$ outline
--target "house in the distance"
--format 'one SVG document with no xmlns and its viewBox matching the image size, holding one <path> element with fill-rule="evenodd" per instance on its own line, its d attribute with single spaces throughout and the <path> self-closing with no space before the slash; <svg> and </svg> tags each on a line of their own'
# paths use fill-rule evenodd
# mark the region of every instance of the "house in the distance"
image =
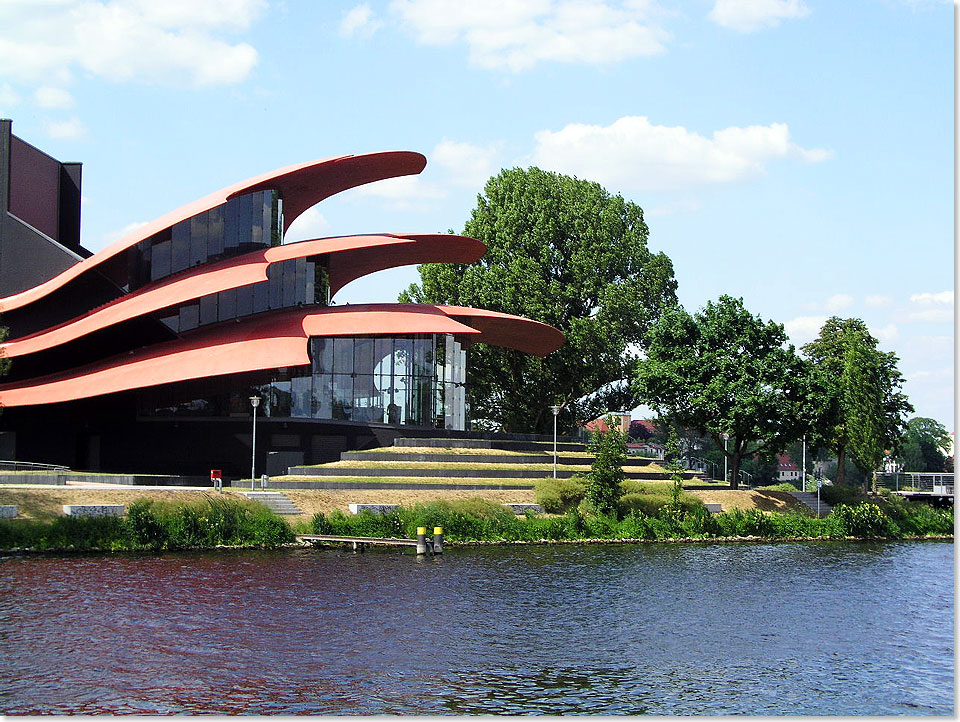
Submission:
<svg viewBox="0 0 960 722">
<path fill-rule="evenodd" d="M 778 476 L 777 481 L 781 483 L 796 483 L 800 481 L 801 477 L 801 471 L 788 454 L 777 454 L 778 466 Z"/>
</svg>

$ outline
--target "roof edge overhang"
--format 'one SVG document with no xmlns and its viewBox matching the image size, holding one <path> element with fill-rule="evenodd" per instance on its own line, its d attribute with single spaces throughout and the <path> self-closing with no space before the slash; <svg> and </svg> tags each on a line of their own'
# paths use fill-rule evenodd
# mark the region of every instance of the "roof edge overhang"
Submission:
<svg viewBox="0 0 960 722">
<path fill-rule="evenodd" d="M 65 372 L 0 387 L 0 406 L 11 407 L 57 403 L 185 381 L 309 364 L 308 339 L 312 337 L 450 333 L 476 341 L 509 347 L 543 356 L 563 344 L 563 335 L 552 327 L 520 317 L 468 308 L 407 304 L 373 304 L 325 308 L 298 308 L 260 314 L 235 323 L 227 323 L 191 332 L 184 337 Z"/>
<path fill-rule="evenodd" d="M 377 153 L 341 156 L 293 165 L 262 174 L 219 190 L 170 212 L 138 228 L 102 250 L 80 261 L 51 279 L 34 287 L 0 300 L 0 313 L 20 308 L 38 300 L 57 290 L 76 278 L 153 235 L 182 221 L 209 210 L 238 195 L 268 189 L 280 191 L 284 201 L 284 231 L 305 210 L 332 195 L 357 186 L 389 178 L 421 173 L 427 161 L 422 154 L 409 151 L 386 151 Z"/>
</svg>

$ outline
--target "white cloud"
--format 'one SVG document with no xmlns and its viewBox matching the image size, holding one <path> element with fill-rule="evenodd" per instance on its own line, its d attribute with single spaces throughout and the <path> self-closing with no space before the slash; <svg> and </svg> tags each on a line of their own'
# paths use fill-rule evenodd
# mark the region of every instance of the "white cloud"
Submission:
<svg viewBox="0 0 960 722">
<path fill-rule="evenodd" d="M 387 208 L 394 210 L 408 210 L 420 207 L 432 201 L 446 197 L 446 192 L 441 188 L 433 184 L 425 182 L 418 176 L 404 176 L 384 180 L 362 186 L 354 190 L 358 196 L 378 198 L 384 201 Z"/>
<path fill-rule="evenodd" d="M 882 295 L 870 295 L 865 298 L 865 305 L 871 308 L 883 308 L 891 306 L 893 304 L 893 300 L 890 296 Z"/>
<path fill-rule="evenodd" d="M 782 20 L 802 18 L 809 14 L 809 10 L 802 0 L 716 0 L 715 4 L 708 16 L 710 20 L 721 26 L 741 32 L 748 33 L 779 25 Z"/>
<path fill-rule="evenodd" d="M 827 319 L 825 316 L 801 316 L 788 321 L 784 325 L 786 331 L 791 340 L 796 346 L 800 346 L 813 340 L 819 336 L 820 331 Z"/>
<path fill-rule="evenodd" d="M 648 207 L 644 211 L 645 218 L 654 218 L 672 215 L 676 213 L 692 213 L 700 210 L 703 204 L 699 200 L 688 198 L 674 201 L 661 205 Z"/>
<path fill-rule="evenodd" d="M 120 229 L 106 233 L 101 239 L 100 245 L 95 248 L 91 245 L 87 246 L 92 250 L 98 250 L 106 247 L 119 240 L 128 234 L 146 225 L 147 222 L 138 221 L 132 222 Z"/>
<path fill-rule="evenodd" d="M 135 80 L 201 86 L 236 83 L 245 78 L 257 61 L 257 50 L 245 43 L 232 44 L 214 36 L 213 32 L 245 30 L 265 6 L 264 0 L 165 0 L 161 3 L 150 0 L 64 0 L 46 5 L 41 13 L 28 0 L 10 0 L 0 5 L 0 57 L 4 58 L 0 75 L 16 82 L 68 84 L 76 71 L 115 81 Z"/>
<path fill-rule="evenodd" d="M 0 85 L 0 115 L 3 115 L 3 109 L 15 106 L 20 103 L 20 97 L 9 84 L 4 83 Z"/>
<path fill-rule="evenodd" d="M 284 243 L 313 239 L 327 235 L 331 225 L 321 212 L 317 206 L 313 206 L 298 216 L 291 224 L 284 236 Z"/>
<path fill-rule="evenodd" d="M 450 184 L 475 188 L 479 191 L 490 177 L 499 171 L 497 160 L 501 144 L 495 143 L 482 146 L 466 142 L 458 142 L 444 138 L 433 150 L 428 162 L 444 171 Z"/>
<path fill-rule="evenodd" d="M 62 140 L 76 140 L 87 136 L 87 128 L 77 117 L 72 119 L 63 121 L 49 121 L 46 125 L 46 132 L 52 138 Z"/>
<path fill-rule="evenodd" d="M 944 308 L 928 308 L 921 310 L 912 312 L 907 315 L 907 320 L 917 322 L 944 323 L 953 321 L 953 310 Z"/>
<path fill-rule="evenodd" d="M 847 294 L 841 294 L 832 295 L 826 302 L 825 306 L 827 311 L 833 313 L 850 307 L 854 302 L 853 297 Z"/>
<path fill-rule="evenodd" d="M 364 3 L 353 8 L 345 14 L 341 22 L 339 30 L 342 37 L 370 37 L 384 24 L 376 16 L 375 12 L 371 10 L 368 4 Z"/>
<path fill-rule="evenodd" d="M 471 64 L 490 69 L 526 70 L 540 62 L 577 62 L 593 64 L 606 64 L 636 57 L 657 55 L 665 51 L 664 43 L 670 39 L 670 34 L 649 21 L 653 7 L 651 2 L 604 0 L 489 0 L 485 2 L 464 2 L 460 0 L 394 0 L 390 7 L 421 44 L 439 46 L 467 44 Z"/>
<path fill-rule="evenodd" d="M 882 342 L 891 342 L 897 339 L 899 335 L 898 327 L 892 322 L 881 328 L 870 327 L 870 331 L 872 335 Z"/>
<path fill-rule="evenodd" d="M 937 293 L 926 293 L 914 294 L 910 296 L 910 302 L 922 305 L 943 304 L 953 304 L 954 300 L 954 291 L 944 291 Z"/>
<path fill-rule="evenodd" d="M 69 92 L 60 88 L 50 87 L 39 87 L 34 93 L 34 101 L 40 108 L 49 109 L 65 109 L 73 107 L 74 103 L 74 98 Z"/>
<path fill-rule="evenodd" d="M 701 185 L 736 182 L 765 174 L 768 162 L 791 158 L 809 162 L 818 162 L 831 157 L 831 152 L 820 149 L 806 150 L 791 141 L 788 126 L 782 123 L 774 123 L 768 126 L 732 127 L 713 132 L 709 138 L 680 126 L 656 126 L 643 116 L 626 116 L 607 126 L 570 124 L 558 131 L 543 130 L 535 133 L 534 163 L 543 168 L 572 174 L 616 189 L 627 188 L 637 191 L 681 190 Z"/>
</svg>

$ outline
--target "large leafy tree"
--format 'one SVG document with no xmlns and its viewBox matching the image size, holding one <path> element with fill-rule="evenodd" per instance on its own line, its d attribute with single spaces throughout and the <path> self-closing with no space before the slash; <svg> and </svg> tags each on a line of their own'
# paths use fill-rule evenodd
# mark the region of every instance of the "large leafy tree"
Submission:
<svg viewBox="0 0 960 722">
<path fill-rule="evenodd" d="M 904 470 L 919 472 L 939 472 L 946 471 L 952 442 L 946 428 L 936 420 L 924 417 L 916 417 L 909 420 L 900 445 L 900 458 L 904 464 Z"/>
<path fill-rule="evenodd" d="M 843 484 L 845 480 L 844 466 L 848 454 L 864 477 L 864 487 L 882 461 L 885 450 L 896 449 L 905 429 L 905 417 L 914 409 L 901 389 L 903 378 L 897 366 L 899 360 L 895 354 L 878 350 L 878 343 L 862 320 L 830 317 L 821 329 L 819 337 L 802 348 L 803 352 L 814 365 L 826 386 L 826 393 L 815 423 L 815 440 L 833 450 L 838 459 L 837 484 Z"/>
<path fill-rule="evenodd" d="M 490 420 L 505 431 L 548 433 L 552 428 L 551 404 L 563 406 L 558 422 L 567 431 L 608 411 L 634 408 L 638 403 L 630 385 L 645 332 L 666 307 L 676 304 L 676 284 L 670 259 L 662 253 L 652 254 L 647 247 L 648 232 L 641 207 L 609 193 L 598 184 L 534 168 L 505 170 L 488 181 L 463 232 L 487 244 L 488 251 L 480 261 L 472 265 L 428 264 L 419 266 L 421 280 L 400 295 L 401 302 L 457 304 L 520 315 L 555 326 L 566 335 L 565 345 L 543 359 L 499 347 L 476 345 L 469 353 L 470 388 L 468 392 L 473 418 Z"/>
<path fill-rule="evenodd" d="M 646 361 L 639 365 L 634 387 L 642 400 L 675 423 L 710 437 L 718 449 L 724 450 L 724 434 L 728 437 L 727 447 L 723 452 L 729 460 L 732 488 L 738 488 L 740 467 L 745 456 L 777 452 L 804 433 L 808 407 L 814 403 L 815 387 L 803 361 L 786 342 L 787 338 L 783 326 L 750 314 L 741 300 L 722 295 L 717 302 L 708 302 L 704 309 L 692 316 L 680 307 L 666 311 L 649 334 Z"/>
</svg>

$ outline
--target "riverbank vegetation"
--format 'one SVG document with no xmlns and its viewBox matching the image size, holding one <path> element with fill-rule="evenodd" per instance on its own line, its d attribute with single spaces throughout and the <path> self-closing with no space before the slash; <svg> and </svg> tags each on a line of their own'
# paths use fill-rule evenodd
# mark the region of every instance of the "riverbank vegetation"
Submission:
<svg viewBox="0 0 960 722">
<path fill-rule="evenodd" d="M 130 504 L 125 517 L 83 517 L 59 516 L 47 521 L 31 519 L 4 520 L 0 525 L 0 549 L 66 550 L 153 551 L 181 549 L 213 548 L 219 546 L 246 547 L 277 547 L 294 541 L 294 534 L 287 522 L 260 504 L 236 498 L 208 497 L 202 500 L 179 503 L 140 499 Z"/>
<path fill-rule="evenodd" d="M 897 500 L 884 503 L 885 510 L 875 503 L 862 501 L 855 506 L 840 505 L 826 518 L 819 518 L 799 513 L 764 513 L 758 510 L 711 513 L 701 504 L 689 508 L 667 503 L 651 515 L 634 508 L 622 516 L 592 512 L 582 504 L 561 515 L 514 514 L 503 506 L 479 499 L 464 502 L 439 502 L 398 508 L 387 514 L 375 515 L 368 512 L 352 515 L 337 511 L 315 515 L 311 527 L 312 533 L 351 536 L 393 537 L 414 537 L 417 527 L 443 527 L 445 539 L 450 542 L 533 542 L 537 541 L 714 539 L 752 537 L 769 539 L 802 538 L 829 538 L 896 539 L 953 534 L 953 509 L 936 510 L 928 505 Z"/>
<path fill-rule="evenodd" d="M 446 540 L 452 543 L 497 542 L 574 542 L 588 540 L 719 540 L 732 538 L 789 539 L 895 539 L 952 536 L 954 521 L 953 509 L 936 509 L 926 504 L 906 501 L 895 495 L 869 501 L 860 499 L 851 504 L 839 503 L 828 517 L 821 519 L 802 513 L 735 509 L 722 513 L 710 513 L 696 497 L 647 490 L 626 492 L 618 501 L 617 513 L 599 514 L 588 500 L 581 499 L 561 514 L 526 514 L 518 516 L 502 504 L 479 498 L 409 504 L 379 516 L 366 511 L 353 516 L 338 509 L 292 525 L 260 504 L 230 497 L 210 497 L 187 502 L 159 501 L 143 498 L 130 504 L 125 517 L 88 518 L 61 516 L 50 519 L 0 520 L 0 550 L 28 549 L 39 551 L 151 551 L 229 547 L 277 547 L 294 542 L 297 533 L 414 538 L 418 527 L 443 527 Z M 571 480 L 558 480 L 559 487 Z"/>
</svg>

